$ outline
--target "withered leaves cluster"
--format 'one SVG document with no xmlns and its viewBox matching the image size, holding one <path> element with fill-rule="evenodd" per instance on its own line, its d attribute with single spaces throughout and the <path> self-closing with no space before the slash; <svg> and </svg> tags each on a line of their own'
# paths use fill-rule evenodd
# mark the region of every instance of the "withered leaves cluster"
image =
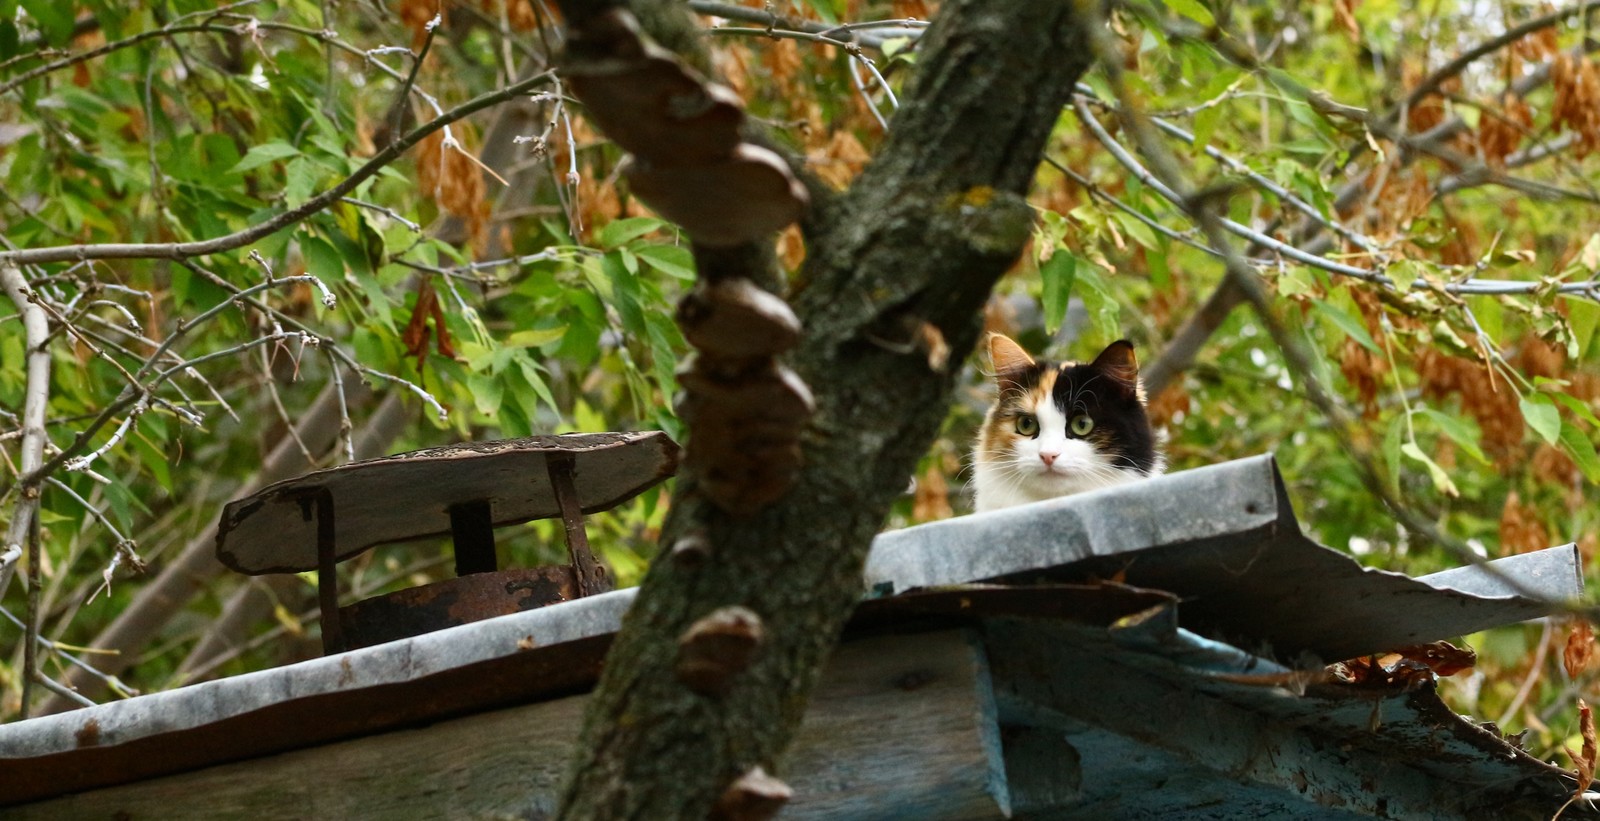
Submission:
<svg viewBox="0 0 1600 821">
<path fill-rule="evenodd" d="M 1458 647 L 1447 641 L 1436 642 L 1400 648 L 1386 653 L 1357 658 L 1331 665 L 1329 671 L 1335 680 L 1352 685 L 1395 687 L 1410 690 L 1435 681 L 1437 677 L 1447 677 L 1471 668 L 1476 665 L 1476 653 L 1471 648 Z"/>
</svg>

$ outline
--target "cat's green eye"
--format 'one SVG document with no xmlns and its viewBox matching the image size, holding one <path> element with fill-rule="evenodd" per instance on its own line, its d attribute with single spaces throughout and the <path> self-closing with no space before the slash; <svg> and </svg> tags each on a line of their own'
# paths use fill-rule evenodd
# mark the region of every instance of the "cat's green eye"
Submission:
<svg viewBox="0 0 1600 821">
<path fill-rule="evenodd" d="M 1094 427 L 1094 421 L 1086 414 L 1079 414 L 1070 420 L 1069 426 L 1072 433 L 1077 436 L 1082 437 L 1090 433 Z"/>
<path fill-rule="evenodd" d="M 1019 415 L 1016 419 L 1015 428 L 1018 433 L 1025 436 L 1033 436 L 1037 435 L 1039 431 L 1039 427 L 1037 419 L 1031 415 Z"/>
</svg>

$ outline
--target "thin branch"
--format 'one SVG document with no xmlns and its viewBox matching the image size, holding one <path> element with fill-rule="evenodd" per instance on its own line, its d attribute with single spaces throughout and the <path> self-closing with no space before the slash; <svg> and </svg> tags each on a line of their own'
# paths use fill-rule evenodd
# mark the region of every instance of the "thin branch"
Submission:
<svg viewBox="0 0 1600 821">
<path fill-rule="evenodd" d="M 124 697 L 138 694 L 137 690 L 128 686 L 117 677 L 103 672 L 69 652 L 68 646 L 41 636 L 36 636 L 37 643 L 98 679 L 106 683 L 111 690 Z M 24 621 L 5 608 L 0 608 L 0 615 L 18 627 L 24 627 Z M 109 651 L 87 649 L 84 652 L 105 653 Z"/>
<path fill-rule="evenodd" d="M 1307 217 L 1372 254 L 1380 254 L 1381 250 L 1376 242 L 1368 237 L 1324 216 L 1317 208 L 1289 190 L 1255 171 L 1246 164 L 1207 144 L 1203 148 L 1204 153 L 1217 160 L 1285 203 L 1290 205 Z M 1151 117 L 1151 123 L 1159 129 L 1180 140 L 1192 145 L 1194 141 L 1194 135 L 1178 126 L 1159 118 Z"/>
<path fill-rule="evenodd" d="M 1358 434 L 1356 417 L 1319 381 L 1313 358 L 1300 338 L 1290 333 L 1277 316 L 1264 283 L 1229 239 L 1225 220 L 1218 215 L 1220 197 L 1201 195 L 1189 189 L 1174 158 L 1157 136 L 1122 78 L 1121 59 L 1103 25 L 1087 27 L 1101 66 L 1117 95 L 1119 119 L 1160 177 L 1156 180 L 1205 232 L 1212 246 L 1224 254 L 1228 277 L 1241 290 L 1289 366 L 1291 374 L 1315 406 L 1331 422 L 1337 442 L 1355 468 L 1365 488 L 1388 509 L 1401 526 L 1440 546 L 1462 563 L 1478 567 L 1520 594 L 1534 600 L 1544 600 L 1538 593 L 1487 562 L 1472 549 L 1416 512 L 1392 490 Z M 1574 602 L 1547 602 L 1553 611 L 1579 609 Z M 1083 117 L 1087 112 L 1080 97 L 1075 104 Z"/>
<path fill-rule="evenodd" d="M 277 277 L 242 290 L 209 272 L 205 272 L 210 280 L 234 292 L 234 296 L 189 320 L 180 322 L 176 330 L 163 341 L 131 378 L 131 384 L 84 429 L 78 433 L 71 444 L 32 471 L 25 474 L 23 478 L 35 482 L 62 466 L 77 465 L 68 469 L 82 470 L 107 448 L 103 447 L 85 462 L 77 458 L 99 430 L 116 416 L 137 406 L 147 405 L 156 389 L 178 372 L 193 372 L 194 366 L 222 355 L 231 355 L 263 342 L 262 340 L 178 363 L 158 372 L 156 377 L 147 384 L 141 381 L 156 367 L 171 346 L 192 330 L 241 300 L 264 310 L 269 310 L 251 298 L 254 294 L 286 283 L 314 281 L 308 276 Z M 300 332 L 292 336 L 302 338 L 309 337 L 319 344 L 323 341 L 299 323 L 295 323 Z M 288 333 L 269 336 L 265 341 L 291 337 Z M 179 260 L 192 270 L 205 270 Z M 125 419 L 119 431 L 124 433 L 129 420 Z"/>
<path fill-rule="evenodd" d="M 1392 279 L 1378 270 L 1353 266 L 1313 254 L 1225 217 L 1217 216 L 1218 223 L 1222 229 L 1303 264 L 1336 274 L 1390 287 L 1399 287 Z M 1081 121 L 1112 156 L 1146 186 L 1179 207 L 1188 210 L 1185 198 L 1152 173 L 1110 135 L 1087 108 L 1085 96 L 1074 97 L 1074 107 Z M 1544 282 L 1526 281 L 1467 279 L 1440 284 L 1419 277 L 1404 286 L 1412 290 L 1433 290 L 1440 287 L 1447 293 L 1458 295 L 1478 294 L 1484 295 L 1527 294 L 1544 291 L 1548 287 Z M 1595 299 L 1598 282 L 1593 279 L 1557 285 L 1555 292 Z M 1118 114 L 1128 116 L 1119 106 Z"/>
<path fill-rule="evenodd" d="M 98 259 L 182 259 L 219 253 L 242 247 L 299 222 L 337 202 L 428 135 L 477 111 L 514 98 L 550 79 L 554 74 L 546 72 L 496 91 L 480 95 L 434 118 L 386 147 L 344 180 L 298 206 L 252 227 L 230 234 L 204 241 L 150 244 L 88 244 L 8 251 L 0 251 L 0 265 L 18 265 Z"/>
<path fill-rule="evenodd" d="M 1575 5 L 1540 16 L 1508 29 L 1500 35 L 1490 38 L 1467 50 L 1441 66 L 1422 81 L 1410 92 L 1402 103 L 1385 116 L 1386 121 L 1397 122 L 1401 112 L 1416 106 L 1429 95 L 1437 92 L 1444 83 L 1463 72 L 1471 63 L 1510 45 L 1534 32 L 1557 25 L 1592 8 L 1600 8 L 1600 0 L 1586 0 Z"/>
<path fill-rule="evenodd" d="M 1543 619 L 1539 644 L 1526 676 L 1496 723 L 1502 727 L 1508 727 L 1526 702 L 1533 689 L 1542 676 L 1553 632 L 1553 620 Z"/>
<path fill-rule="evenodd" d="M 771 4 L 764 10 L 724 3 L 690 0 L 687 4 L 691 10 L 704 15 L 760 24 L 766 27 L 760 30 L 763 35 L 772 30 L 827 36 L 840 32 L 849 33 L 857 37 L 863 46 L 880 50 L 887 41 L 901 38 L 917 40 L 929 24 L 925 21 L 910 19 L 894 19 L 835 25 L 800 19 L 792 19 L 773 13 Z"/>
<path fill-rule="evenodd" d="M 401 224 L 413 232 L 422 233 L 422 227 L 417 223 L 406 218 L 391 208 L 350 197 L 340 197 L 343 202 L 380 213 Z"/>
</svg>

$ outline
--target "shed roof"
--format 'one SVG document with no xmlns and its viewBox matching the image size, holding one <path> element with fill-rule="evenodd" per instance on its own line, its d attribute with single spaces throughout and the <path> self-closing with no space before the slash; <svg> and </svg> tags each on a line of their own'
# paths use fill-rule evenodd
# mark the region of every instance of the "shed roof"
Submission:
<svg viewBox="0 0 1600 821">
<path fill-rule="evenodd" d="M 865 571 L 873 596 L 859 608 L 847 637 L 955 626 L 975 633 L 985 658 L 997 750 L 995 802 L 1006 810 L 1049 809 L 1051 818 L 1148 817 L 1204 806 L 1215 816 L 1322 817 L 1469 815 L 1471 807 L 1523 808 L 1547 817 L 1573 788 L 1570 777 L 1448 710 L 1429 685 L 1385 688 L 1303 683 L 1307 653 L 1330 661 L 1459 635 L 1544 614 L 1548 605 L 1534 598 L 1573 599 L 1582 593 L 1577 554 L 1570 546 L 1416 579 L 1367 568 L 1302 536 L 1271 457 L 1261 456 L 1048 502 L 882 534 Z M 576 693 L 591 687 L 604 651 L 635 591 L 624 590 L 284 667 L 0 727 L 0 805 L 31 801 Z"/>
</svg>

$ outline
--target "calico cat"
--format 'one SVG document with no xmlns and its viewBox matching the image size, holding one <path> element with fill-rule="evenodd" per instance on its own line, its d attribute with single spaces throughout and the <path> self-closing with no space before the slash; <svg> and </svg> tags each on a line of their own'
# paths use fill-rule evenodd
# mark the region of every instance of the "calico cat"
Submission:
<svg viewBox="0 0 1600 821">
<path fill-rule="evenodd" d="M 1149 421 L 1132 344 L 1124 339 L 1112 343 L 1089 364 L 1034 361 L 1015 341 L 1001 334 L 990 334 L 989 349 L 998 389 L 997 401 L 987 413 L 975 452 L 976 510 L 987 511 L 1110 486 L 1161 473 L 1166 465 Z"/>
</svg>

